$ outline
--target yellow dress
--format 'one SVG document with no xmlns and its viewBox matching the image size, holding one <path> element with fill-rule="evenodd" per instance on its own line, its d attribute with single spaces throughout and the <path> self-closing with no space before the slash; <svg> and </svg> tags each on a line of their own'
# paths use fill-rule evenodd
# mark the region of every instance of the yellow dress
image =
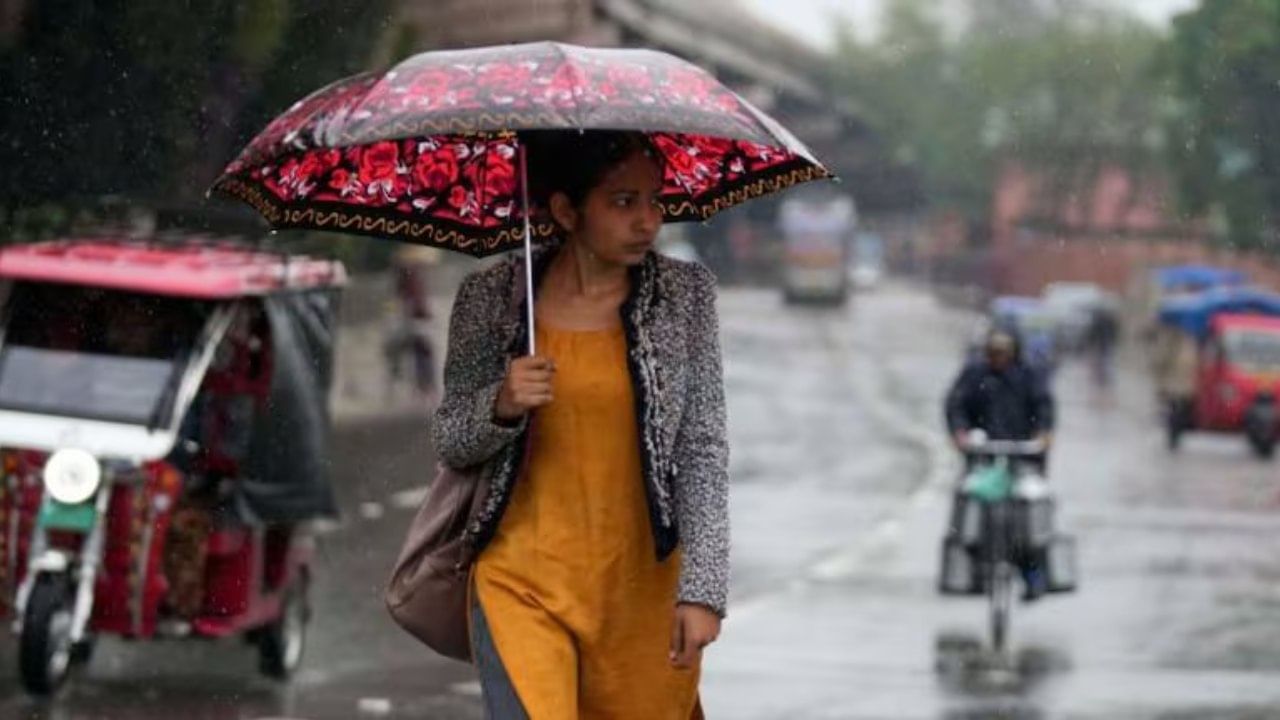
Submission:
<svg viewBox="0 0 1280 720">
<path fill-rule="evenodd" d="M 622 330 L 572 331 L 538 327 L 539 353 L 555 361 L 554 401 L 534 414 L 529 466 L 518 482 L 492 542 L 474 564 L 474 586 L 501 660 L 531 720 L 607 719 L 612 720 L 686 720 L 697 716 L 699 671 L 674 669 L 668 657 L 680 564 L 679 552 L 657 563 L 643 484 L 634 398 L 626 363 L 626 341 Z"/>
</svg>

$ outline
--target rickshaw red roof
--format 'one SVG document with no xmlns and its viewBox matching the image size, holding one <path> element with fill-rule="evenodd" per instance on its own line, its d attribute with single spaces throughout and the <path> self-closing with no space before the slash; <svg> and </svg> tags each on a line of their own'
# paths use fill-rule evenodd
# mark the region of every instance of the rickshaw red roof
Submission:
<svg viewBox="0 0 1280 720">
<path fill-rule="evenodd" d="M 1275 332 L 1280 332 L 1280 317 L 1272 315 L 1231 313 L 1218 315 L 1212 320 L 1219 329 L 1251 329 Z"/>
<path fill-rule="evenodd" d="M 175 244 L 171 245 L 95 239 L 76 240 L 72 239 L 0 248 L 0 278 L 73 284 L 128 290 L 144 293 L 208 299 L 226 299 L 248 295 L 261 295 L 278 291 L 343 285 L 346 280 L 345 267 L 339 262 L 300 256 L 288 256 L 227 245 Z"/>
</svg>

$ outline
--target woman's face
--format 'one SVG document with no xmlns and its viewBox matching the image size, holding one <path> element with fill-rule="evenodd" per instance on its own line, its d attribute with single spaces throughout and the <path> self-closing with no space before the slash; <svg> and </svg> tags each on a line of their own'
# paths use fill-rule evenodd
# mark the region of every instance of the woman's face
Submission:
<svg viewBox="0 0 1280 720">
<path fill-rule="evenodd" d="M 662 222 L 662 213 L 658 202 L 662 181 L 660 166 L 644 153 L 637 151 L 607 173 L 601 183 L 590 191 L 579 208 L 574 208 L 562 193 L 553 198 L 552 209 L 558 222 L 569 231 L 571 239 L 582 244 L 601 261 L 609 264 L 629 266 L 639 264 L 653 246 Z"/>
</svg>

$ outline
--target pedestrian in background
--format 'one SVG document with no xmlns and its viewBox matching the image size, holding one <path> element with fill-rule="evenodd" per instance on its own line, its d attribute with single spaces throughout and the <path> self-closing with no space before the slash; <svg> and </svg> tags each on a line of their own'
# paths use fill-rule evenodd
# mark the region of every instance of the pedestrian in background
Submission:
<svg viewBox="0 0 1280 720">
<path fill-rule="evenodd" d="M 1089 350 L 1093 382 L 1096 388 L 1106 389 L 1111 386 L 1113 378 L 1114 355 L 1120 336 L 1120 330 L 1117 310 L 1108 303 L 1101 302 L 1090 310 L 1090 321 L 1086 335 L 1086 344 Z"/>
<path fill-rule="evenodd" d="M 406 245 L 393 258 L 391 270 L 395 300 L 388 309 L 388 322 L 384 337 L 383 348 L 388 370 L 387 399 L 394 395 L 396 383 L 404 377 L 403 364 L 407 357 L 411 364 L 413 385 L 420 397 L 432 402 L 436 393 L 436 356 L 431 327 L 433 317 L 428 294 L 428 273 L 430 266 L 438 263 L 439 249 Z"/>
<path fill-rule="evenodd" d="M 539 170 L 534 197 L 556 222 L 561 236 L 533 253 L 537 355 L 529 356 L 524 300 L 525 261 L 515 258 L 469 276 L 458 292 L 451 321 L 444 391 L 433 432 L 442 461 L 460 469 L 484 465 L 491 490 L 467 537 L 481 552 L 473 566 L 471 620 L 473 649 L 490 718 L 619 718 L 684 720 L 700 716 L 698 685 L 702 650 L 718 637 L 728 592 L 727 438 L 713 275 L 702 266 L 659 256 L 652 250 L 663 216 L 658 200 L 664 172 L 643 134 L 589 132 L 544 138 L 530 147 L 530 166 Z"/>
</svg>

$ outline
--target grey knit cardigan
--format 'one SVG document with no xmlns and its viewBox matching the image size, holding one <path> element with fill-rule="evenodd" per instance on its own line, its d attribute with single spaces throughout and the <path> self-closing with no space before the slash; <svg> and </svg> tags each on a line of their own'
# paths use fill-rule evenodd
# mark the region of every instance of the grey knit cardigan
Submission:
<svg viewBox="0 0 1280 720">
<path fill-rule="evenodd" d="M 679 546 L 683 557 L 677 602 L 698 604 L 725 615 L 729 572 L 728 453 L 714 276 L 705 267 L 650 253 L 641 264 L 631 269 L 631 290 L 620 311 L 628 348 L 628 370 L 634 389 L 644 483 L 657 560 L 663 560 Z M 433 422 L 433 439 L 442 461 L 457 469 L 478 468 L 489 477 L 489 491 L 477 516 L 467 529 L 467 540 L 479 552 L 491 541 L 519 478 L 527 439 L 527 418 L 511 428 L 494 423 L 492 413 L 509 358 L 523 354 L 527 346 L 523 258 L 513 257 L 467 276 L 459 290 L 452 313 L 444 375 L 444 395 Z M 556 250 L 553 245 L 534 254 L 535 289 Z"/>
</svg>

